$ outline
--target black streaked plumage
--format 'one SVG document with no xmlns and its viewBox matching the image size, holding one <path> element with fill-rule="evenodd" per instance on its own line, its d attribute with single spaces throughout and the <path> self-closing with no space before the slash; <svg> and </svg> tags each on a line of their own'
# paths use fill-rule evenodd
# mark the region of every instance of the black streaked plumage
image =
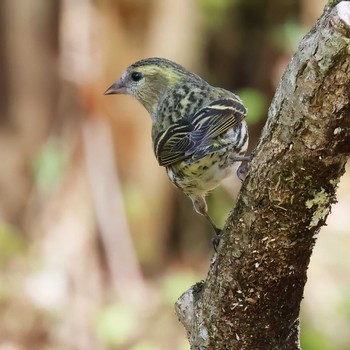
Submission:
<svg viewBox="0 0 350 350">
<path fill-rule="evenodd" d="M 139 61 L 128 67 L 120 79 L 107 90 L 105 94 L 126 93 L 133 96 L 145 106 L 152 118 L 152 136 L 154 151 L 159 164 L 165 167 L 170 180 L 187 195 L 191 198 L 195 210 L 209 220 L 218 234 L 219 230 L 214 224 L 208 214 L 205 198 L 208 192 L 218 186 L 223 179 L 236 173 L 241 162 L 250 158 L 244 156 L 248 146 L 248 130 L 244 119 L 247 113 L 246 109 L 238 96 L 224 89 L 211 86 L 196 74 L 169 60 L 161 58 L 148 58 Z"/>
</svg>

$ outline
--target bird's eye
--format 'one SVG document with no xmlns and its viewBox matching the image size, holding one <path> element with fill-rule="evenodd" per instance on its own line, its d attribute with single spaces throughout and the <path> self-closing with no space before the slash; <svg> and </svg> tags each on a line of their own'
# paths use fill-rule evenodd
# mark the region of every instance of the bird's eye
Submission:
<svg viewBox="0 0 350 350">
<path fill-rule="evenodd" d="M 136 82 L 141 80 L 143 77 L 141 73 L 139 72 L 133 72 L 131 75 L 131 79 Z"/>
</svg>

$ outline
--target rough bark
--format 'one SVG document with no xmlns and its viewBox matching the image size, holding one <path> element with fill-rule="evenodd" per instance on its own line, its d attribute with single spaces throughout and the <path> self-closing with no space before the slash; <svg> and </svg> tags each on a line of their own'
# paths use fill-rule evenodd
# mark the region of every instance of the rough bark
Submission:
<svg viewBox="0 0 350 350">
<path fill-rule="evenodd" d="M 304 38 L 286 70 L 270 108 L 267 122 L 255 151 L 253 160 L 234 209 L 227 221 L 217 254 L 213 257 L 207 279 L 198 283 L 183 294 L 176 303 L 176 313 L 186 329 L 192 349 L 241 349 L 299 349 L 299 311 L 307 276 L 306 272 L 317 234 L 324 223 L 336 198 L 336 187 L 350 153 L 350 1 L 331 1 L 327 6 L 324 13 L 309 34 Z"/>
</svg>

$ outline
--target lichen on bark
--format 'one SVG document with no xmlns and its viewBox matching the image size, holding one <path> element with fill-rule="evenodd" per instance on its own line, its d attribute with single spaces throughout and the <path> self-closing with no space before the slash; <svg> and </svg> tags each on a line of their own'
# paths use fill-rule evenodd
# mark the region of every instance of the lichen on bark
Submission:
<svg viewBox="0 0 350 350">
<path fill-rule="evenodd" d="M 192 349 L 241 349 L 299 349 L 299 309 L 307 277 L 306 272 L 317 235 L 336 199 L 336 187 L 350 153 L 350 1 L 337 2 L 330 2 L 313 29 L 305 36 L 287 68 L 270 108 L 268 118 L 235 206 L 226 224 L 217 254 L 214 255 L 207 278 L 184 293 L 177 302 L 176 309 L 179 319 L 185 326 Z"/>
</svg>

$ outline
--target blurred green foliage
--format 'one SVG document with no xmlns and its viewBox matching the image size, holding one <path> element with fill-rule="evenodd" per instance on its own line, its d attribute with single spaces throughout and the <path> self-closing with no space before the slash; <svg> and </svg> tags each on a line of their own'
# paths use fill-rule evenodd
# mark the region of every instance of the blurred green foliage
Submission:
<svg viewBox="0 0 350 350">
<path fill-rule="evenodd" d="M 222 228 L 227 218 L 229 214 L 230 210 L 232 210 L 235 199 L 231 194 L 229 194 L 227 190 L 221 187 L 219 187 L 213 191 L 211 196 L 209 196 L 207 201 L 208 203 L 210 214 L 216 223 Z M 232 181 L 236 181 L 236 179 L 232 179 Z"/>
<path fill-rule="evenodd" d="M 19 231 L 13 226 L 3 222 L 0 222 L 0 268 L 4 268 L 4 266 L 17 257 L 17 255 L 24 253 L 26 248 L 26 243 L 23 237 Z"/>
<path fill-rule="evenodd" d="M 131 348 L 131 350 L 156 350 L 161 349 L 152 342 L 148 341 L 142 341 Z"/>
<path fill-rule="evenodd" d="M 297 48 L 299 43 L 305 34 L 307 33 L 308 29 L 303 27 L 298 21 L 293 19 L 290 19 L 275 29 L 273 33 L 273 40 L 277 47 L 286 53 L 290 53 L 294 52 Z"/>
<path fill-rule="evenodd" d="M 49 193 L 56 188 L 61 178 L 63 171 L 67 164 L 69 156 L 68 152 L 61 140 L 52 136 L 43 146 L 40 151 L 37 155 L 34 161 L 33 168 L 34 175 L 36 184 L 39 190 L 43 193 Z"/>
<path fill-rule="evenodd" d="M 348 322 L 350 321 L 350 301 L 349 296 L 347 293 L 343 293 L 340 297 L 336 306 L 336 310 L 338 315 Z"/>
<path fill-rule="evenodd" d="M 187 271 L 185 270 L 183 271 L 176 272 L 172 274 L 168 274 L 163 280 L 161 286 L 161 292 L 164 299 L 166 301 L 171 305 L 173 305 L 175 300 L 185 291 L 200 280 L 200 276 L 192 271 Z"/>
<path fill-rule="evenodd" d="M 132 350 L 157 350 L 163 348 L 158 344 L 167 343 L 169 338 L 173 333 L 173 328 L 177 323 L 172 314 L 169 313 L 169 307 L 173 308 L 174 301 L 186 290 L 192 285 L 200 280 L 200 276 L 190 270 L 180 270 L 167 273 L 162 279 L 157 281 L 154 291 L 149 296 L 149 307 L 140 307 L 135 305 L 116 302 L 108 305 L 99 312 L 96 321 L 96 331 L 99 337 L 107 347 L 112 349 L 119 348 L 126 348 Z M 172 340 L 172 349 L 185 350 L 189 350 L 189 345 L 185 337 L 185 331 Z M 154 306 L 156 303 L 158 312 L 154 313 Z M 181 329 L 180 323 L 178 326 Z"/>
<path fill-rule="evenodd" d="M 267 97 L 260 91 L 256 89 L 250 88 L 244 88 L 236 92 L 241 98 L 248 110 L 248 113 L 246 119 L 247 123 L 252 125 L 258 122 L 264 118 L 266 118 L 266 115 L 264 115 L 268 105 Z"/>
<path fill-rule="evenodd" d="M 332 344 L 327 336 L 319 331 L 305 324 L 301 329 L 301 348 L 304 350 L 335 350 L 334 344 Z"/>
<path fill-rule="evenodd" d="M 139 188 L 133 184 L 124 184 L 123 187 L 123 197 L 125 210 L 128 217 L 130 221 L 135 220 L 142 220 L 146 216 L 147 218 L 147 212 L 145 209 L 148 205 L 146 199 L 143 195 Z"/>
<path fill-rule="evenodd" d="M 227 13 L 228 7 L 234 2 L 231 0 L 199 0 L 199 6 L 201 11 L 202 19 L 203 24 L 206 29 L 213 29 L 219 26 L 223 21 L 223 19 Z"/>
<path fill-rule="evenodd" d="M 107 306 L 101 311 L 97 321 L 97 325 L 96 329 L 99 336 L 106 344 L 111 345 L 120 345 L 124 343 L 133 336 L 134 333 L 137 332 L 137 322 L 139 318 L 138 310 L 134 309 L 129 305 L 119 303 L 115 303 Z"/>
</svg>

